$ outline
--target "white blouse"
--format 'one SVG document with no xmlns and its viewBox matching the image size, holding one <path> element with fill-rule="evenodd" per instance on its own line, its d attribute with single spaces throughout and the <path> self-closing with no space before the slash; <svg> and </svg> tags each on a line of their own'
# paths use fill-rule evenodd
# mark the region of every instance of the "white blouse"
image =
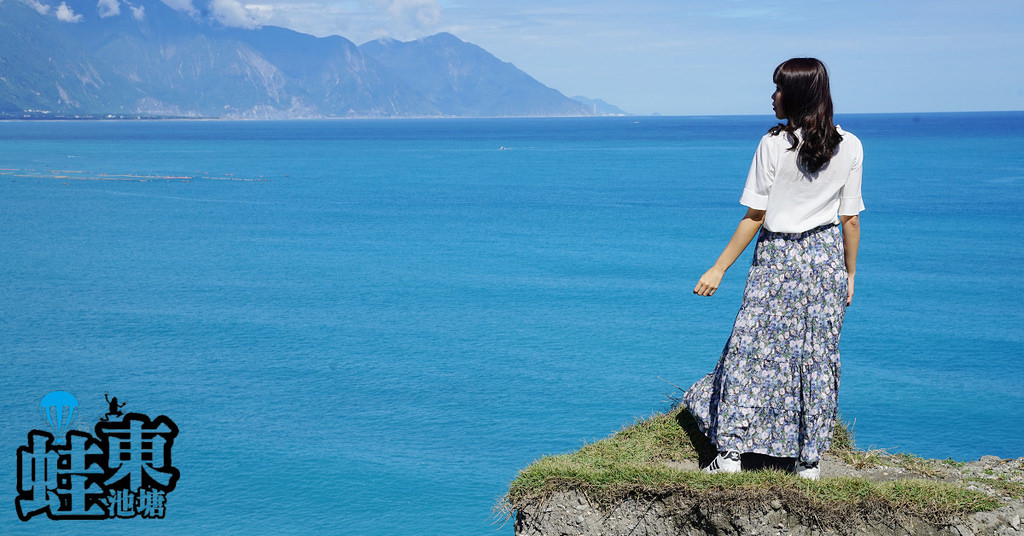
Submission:
<svg viewBox="0 0 1024 536">
<path fill-rule="evenodd" d="M 790 135 L 784 132 L 777 135 L 766 134 L 761 139 L 753 160 L 740 201 L 744 206 L 765 211 L 764 225 L 769 231 L 785 233 L 800 233 L 822 225 L 839 222 L 837 215 L 857 215 L 865 208 L 861 196 L 863 150 L 860 139 L 836 126 L 843 138 L 834 157 L 816 173 L 811 174 L 801 171 L 797 164 L 798 150 L 790 151 L 791 141 Z M 796 131 L 798 139 L 801 131 Z"/>
</svg>

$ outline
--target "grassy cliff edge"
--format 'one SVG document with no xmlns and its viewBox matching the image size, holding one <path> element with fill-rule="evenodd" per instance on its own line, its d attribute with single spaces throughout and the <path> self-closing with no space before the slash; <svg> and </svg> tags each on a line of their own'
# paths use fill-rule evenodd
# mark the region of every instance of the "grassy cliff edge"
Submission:
<svg viewBox="0 0 1024 536">
<path fill-rule="evenodd" d="M 497 508 L 506 516 L 517 515 L 517 534 L 523 516 L 558 493 L 573 491 L 585 506 L 607 511 L 624 501 L 659 502 L 683 509 L 713 510 L 721 506 L 759 508 L 766 504 L 817 530 L 841 530 L 855 518 L 873 522 L 903 517 L 935 528 L 949 526 L 972 514 L 1018 507 L 1024 498 L 1024 459 L 1008 462 L 991 458 L 988 462 L 1007 467 L 983 468 L 952 461 L 926 460 L 918 457 L 857 449 L 847 426 L 836 426 L 832 448 L 822 463 L 823 479 L 816 481 L 803 480 L 783 469 L 778 460 L 762 457 L 744 457 L 744 467 L 757 466 L 761 468 L 732 475 L 705 475 L 696 470 L 715 454 L 687 411 L 678 408 L 640 421 L 603 440 L 588 444 L 573 453 L 542 457 L 520 471 Z M 1014 525 L 1011 514 L 1006 524 Z"/>
</svg>

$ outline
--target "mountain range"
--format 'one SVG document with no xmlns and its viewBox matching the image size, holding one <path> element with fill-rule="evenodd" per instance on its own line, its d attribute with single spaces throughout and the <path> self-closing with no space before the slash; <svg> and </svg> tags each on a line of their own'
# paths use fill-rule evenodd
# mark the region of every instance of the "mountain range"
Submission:
<svg viewBox="0 0 1024 536">
<path fill-rule="evenodd" d="M 341 117 L 416 117 L 577 116 L 594 115 L 596 107 L 569 98 L 481 48 L 445 32 L 410 42 L 382 39 L 357 45 L 341 36 L 318 37 L 279 27 L 239 28 L 220 25 L 207 11 L 174 9 L 158 0 L 65 0 L 56 8 L 31 0 L 0 0 L 0 117 L 97 115 L 249 118 L 258 119 Z"/>
</svg>

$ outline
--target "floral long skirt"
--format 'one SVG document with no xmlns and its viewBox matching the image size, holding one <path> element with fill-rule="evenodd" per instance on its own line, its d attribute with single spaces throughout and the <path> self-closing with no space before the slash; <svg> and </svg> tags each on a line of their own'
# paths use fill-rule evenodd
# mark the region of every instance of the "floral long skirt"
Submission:
<svg viewBox="0 0 1024 536">
<path fill-rule="evenodd" d="M 828 225 L 798 234 L 776 233 L 761 229 L 740 310 L 716 369 L 685 391 L 683 402 L 709 440 L 721 451 L 731 450 L 794 458 L 813 464 L 829 448 L 836 415 L 840 370 L 838 346 L 846 304 L 847 274 L 844 260 L 842 236 L 838 225 Z"/>
</svg>

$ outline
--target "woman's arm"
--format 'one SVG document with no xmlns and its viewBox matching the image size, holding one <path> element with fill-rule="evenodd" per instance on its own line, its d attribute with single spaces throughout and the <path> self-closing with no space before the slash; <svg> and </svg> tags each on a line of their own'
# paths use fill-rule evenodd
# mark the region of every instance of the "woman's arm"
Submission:
<svg viewBox="0 0 1024 536">
<path fill-rule="evenodd" d="M 737 228 L 728 244 L 715 263 L 709 270 L 702 275 L 693 292 L 702 296 L 712 296 L 717 289 L 726 271 L 733 264 L 757 233 L 764 221 L 765 211 L 749 208 Z"/>
<path fill-rule="evenodd" d="M 856 270 L 856 265 L 860 236 L 859 215 L 853 215 L 851 216 L 840 216 L 842 225 L 845 263 L 848 275 L 847 305 L 851 304 L 854 291 L 854 282 Z"/>
</svg>

